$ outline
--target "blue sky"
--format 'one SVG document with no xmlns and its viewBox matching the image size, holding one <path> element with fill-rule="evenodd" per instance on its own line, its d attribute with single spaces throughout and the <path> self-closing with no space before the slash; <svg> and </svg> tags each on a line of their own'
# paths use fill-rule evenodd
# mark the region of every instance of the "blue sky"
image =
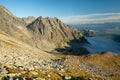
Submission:
<svg viewBox="0 0 120 80">
<path fill-rule="evenodd" d="M 91 15 L 96 14 L 94 15 L 99 14 L 100 14 L 100 19 L 102 14 L 110 14 L 111 12 L 112 16 L 116 15 L 117 12 L 117 15 L 120 11 L 120 0 L 0 0 L 0 4 L 4 6 L 9 10 L 15 15 L 19 17 L 35 16 L 36 17 L 40 16 L 47 17 L 47 16 L 50 17 L 57 17 L 68 23 L 69 23 L 67 19 L 69 19 L 72 15 L 72 19 L 73 17 L 75 18 L 77 17 L 77 21 L 79 17 L 80 19 L 82 18 L 77 16 L 84 16 Z M 99 19 L 99 15 L 97 17 L 96 15 L 95 18 L 98 17 Z M 92 17 L 93 19 L 95 17 Z M 91 18 L 91 17 L 87 17 L 90 18 Z M 103 15 L 102 17 L 104 17 Z M 79 21 L 78 22 L 79 24 Z"/>
</svg>

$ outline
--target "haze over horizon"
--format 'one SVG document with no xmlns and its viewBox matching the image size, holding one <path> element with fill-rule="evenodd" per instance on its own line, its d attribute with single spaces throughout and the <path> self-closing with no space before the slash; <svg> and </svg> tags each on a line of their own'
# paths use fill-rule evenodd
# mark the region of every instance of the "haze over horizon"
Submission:
<svg viewBox="0 0 120 80">
<path fill-rule="evenodd" d="M 68 0 L 70 1 L 66 0 L 28 0 L 1 0 L 0 3 L 0 5 L 2 5 L 6 7 L 9 10 L 16 16 L 21 17 L 33 16 L 37 17 L 41 16 L 46 17 L 57 17 L 63 21 L 64 22 L 70 24 L 78 24 L 95 23 L 113 22 L 120 22 L 120 5 L 120 1 L 110 0 Z"/>
</svg>

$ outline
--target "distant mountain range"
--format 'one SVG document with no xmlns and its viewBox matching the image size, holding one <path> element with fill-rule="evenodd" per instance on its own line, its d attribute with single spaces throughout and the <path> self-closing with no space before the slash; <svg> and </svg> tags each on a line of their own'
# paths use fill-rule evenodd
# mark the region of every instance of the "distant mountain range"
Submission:
<svg viewBox="0 0 120 80">
<path fill-rule="evenodd" d="M 92 30 L 96 30 L 106 32 L 106 30 L 111 29 L 120 29 L 120 23 L 118 22 L 113 22 L 109 23 L 100 23 L 96 24 L 98 23 L 94 24 L 83 24 L 75 25 L 71 25 L 79 29 Z"/>
<path fill-rule="evenodd" d="M 120 41 L 120 22 L 113 22 L 109 23 L 100 23 L 96 24 L 98 23 L 94 24 L 83 24 L 75 25 L 71 25 L 78 29 L 83 30 L 92 30 L 97 33 L 95 34 L 98 36 L 100 36 L 110 38 L 117 41 Z"/>
</svg>

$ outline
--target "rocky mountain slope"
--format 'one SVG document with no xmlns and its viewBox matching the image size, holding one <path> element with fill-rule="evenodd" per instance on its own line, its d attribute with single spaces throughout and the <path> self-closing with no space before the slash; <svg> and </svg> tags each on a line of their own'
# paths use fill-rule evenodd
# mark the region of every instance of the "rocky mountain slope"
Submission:
<svg viewBox="0 0 120 80">
<path fill-rule="evenodd" d="M 45 57 L 44 59 L 48 57 L 48 58 L 51 56 L 43 51 L 39 50 L 24 43 L 20 41 L 19 41 L 16 39 L 8 35 L 2 34 L 0 34 L 0 60 L 2 65 L 3 63 L 5 67 L 5 65 L 9 65 L 13 66 L 12 65 L 20 66 L 24 66 L 28 67 L 26 66 L 30 64 L 28 64 L 30 60 L 30 63 L 32 59 L 33 61 L 33 56 L 37 56 L 36 57 L 37 60 L 37 57 L 42 59 L 44 57 Z M 38 60 L 37 62 L 39 62 Z"/>
<path fill-rule="evenodd" d="M 37 48 L 51 50 L 57 47 L 62 47 L 67 45 L 66 41 L 67 42 L 69 42 L 69 40 L 78 39 L 79 39 L 84 36 L 83 35 L 82 31 L 77 30 L 65 24 L 58 19 L 56 18 L 44 18 L 40 17 L 35 20 L 34 20 L 35 18 L 34 17 L 22 18 L 23 19 L 14 16 L 14 15 L 5 8 L 2 6 L 0 6 L 0 14 L 1 18 L 0 23 L 1 29 L 0 27 L 1 32 L 9 35 L 12 37 L 16 37 L 15 38 L 24 42 Z M 33 23 L 30 23 L 31 22 Z"/>
<path fill-rule="evenodd" d="M 60 21 L 59 19 L 55 18 L 46 18 L 40 17 L 38 18 L 33 22 L 27 26 L 27 27 L 32 34 L 33 34 L 33 38 L 36 42 L 37 44 L 35 45 L 39 48 L 43 47 L 44 48 L 48 48 L 46 49 L 51 48 L 62 47 L 68 44 L 65 43 L 68 42 L 71 40 L 75 39 L 79 39 L 83 37 L 83 36 L 82 32 L 67 25 Z"/>
<path fill-rule="evenodd" d="M 120 61 L 120 55 L 109 52 L 105 53 L 93 54 L 84 54 L 84 52 L 88 52 L 86 49 L 79 45 L 82 45 L 82 43 L 88 43 L 86 39 L 85 40 L 83 31 L 81 31 L 71 27 L 70 26 L 65 24 L 58 19 L 56 18 L 48 18 L 38 17 L 38 18 L 34 20 L 34 18 L 29 20 L 29 18 L 24 19 L 19 18 L 15 16 L 4 7 L 0 5 L 0 79 L 3 80 L 17 80 L 15 79 L 22 80 L 73 80 L 79 80 L 104 79 L 112 79 L 119 80 L 120 73 L 119 69 L 120 69 L 119 59 Z M 54 52 L 53 50 L 57 50 L 58 52 L 63 54 L 50 54 Z M 79 53 L 83 55 L 77 55 L 77 56 L 74 54 L 79 54 Z M 64 52 L 59 51 L 64 49 Z"/>
<path fill-rule="evenodd" d="M 33 22 L 36 18 L 32 16 L 27 16 L 29 17 L 23 17 L 22 20 L 26 23 L 28 24 Z"/>
<path fill-rule="evenodd" d="M 22 41 L 27 43 L 32 44 L 33 43 L 31 37 L 30 33 L 29 32 L 25 26 L 28 25 L 24 22 L 23 21 L 22 19 L 15 16 L 8 10 L 2 6 L 0 6 L 0 32 L 8 35 Z"/>
</svg>

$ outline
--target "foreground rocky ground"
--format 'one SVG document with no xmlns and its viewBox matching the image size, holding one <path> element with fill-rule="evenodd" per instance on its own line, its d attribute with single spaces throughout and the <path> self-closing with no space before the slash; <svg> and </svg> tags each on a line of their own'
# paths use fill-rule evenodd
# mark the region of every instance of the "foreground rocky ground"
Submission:
<svg viewBox="0 0 120 80">
<path fill-rule="evenodd" d="M 105 52 L 107 53 L 92 54 L 80 56 L 68 55 L 58 55 L 53 58 L 46 60 L 38 60 L 38 61 L 33 58 L 31 61 L 33 60 L 35 61 L 27 64 L 31 64 L 32 65 L 28 67 L 24 66 L 13 65 L 9 66 L 3 66 L 1 63 L 0 74 L 1 72 L 0 76 L 2 80 L 119 80 L 120 72 L 120 55 L 109 52 Z"/>
</svg>

